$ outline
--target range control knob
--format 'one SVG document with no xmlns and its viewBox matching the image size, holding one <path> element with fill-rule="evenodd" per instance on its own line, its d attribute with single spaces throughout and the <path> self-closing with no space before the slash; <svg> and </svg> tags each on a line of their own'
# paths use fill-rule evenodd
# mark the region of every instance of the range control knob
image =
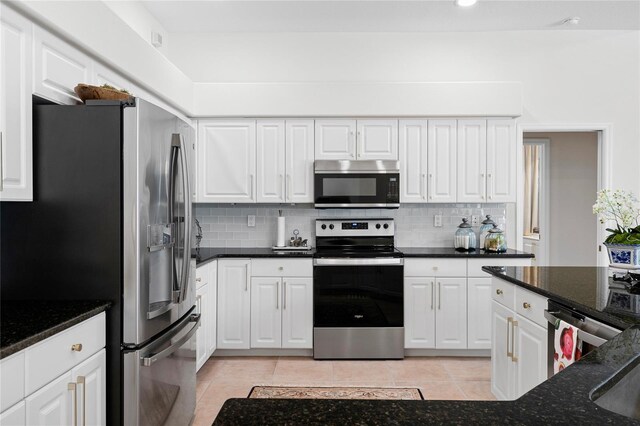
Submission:
<svg viewBox="0 0 640 426">
<path fill-rule="evenodd" d="M 322 224 L 321 227 L 321 229 L 325 230 L 327 228 L 326 224 Z"/>
<path fill-rule="evenodd" d="M 334 229 L 334 225 L 332 224 L 330 224 L 329 227 L 329 229 L 333 230 Z"/>
<path fill-rule="evenodd" d="M 379 223 L 375 225 L 376 229 L 380 229 L 381 227 L 381 226 Z"/>
<path fill-rule="evenodd" d="M 386 223 L 383 225 L 384 229 L 388 229 L 389 227 L 390 226 Z"/>
</svg>

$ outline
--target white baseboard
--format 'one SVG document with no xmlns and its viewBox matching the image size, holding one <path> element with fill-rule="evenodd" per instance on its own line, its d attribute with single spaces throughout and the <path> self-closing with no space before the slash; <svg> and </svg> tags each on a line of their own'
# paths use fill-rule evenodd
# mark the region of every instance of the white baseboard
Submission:
<svg viewBox="0 0 640 426">
<path fill-rule="evenodd" d="M 313 349 L 217 349 L 210 357 L 219 357 L 232 356 L 236 357 L 251 356 L 292 356 L 313 357 Z M 490 350 L 469 350 L 459 349 L 455 350 L 435 349 L 405 349 L 405 357 L 490 357 Z"/>
</svg>

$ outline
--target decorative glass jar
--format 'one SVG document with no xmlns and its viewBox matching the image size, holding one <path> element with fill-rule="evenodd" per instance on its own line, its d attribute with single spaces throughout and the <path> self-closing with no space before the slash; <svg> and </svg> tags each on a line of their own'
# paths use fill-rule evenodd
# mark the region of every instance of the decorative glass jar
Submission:
<svg viewBox="0 0 640 426">
<path fill-rule="evenodd" d="M 471 226 L 468 222 L 468 218 L 463 218 L 461 223 L 458 228 L 455 234 L 454 242 L 454 246 L 456 250 L 465 251 L 471 251 L 475 250 L 476 246 L 476 235 Z"/>
<path fill-rule="evenodd" d="M 495 224 L 492 229 L 490 229 L 485 239 L 484 243 L 484 247 L 486 251 L 491 252 L 507 252 L 507 245 L 505 236 L 502 230 Z"/>
<path fill-rule="evenodd" d="M 486 215 L 486 219 L 482 221 L 482 223 L 479 230 L 479 239 L 478 243 L 483 246 L 484 242 L 489 231 L 497 224 L 492 220 L 491 215 Z"/>
</svg>

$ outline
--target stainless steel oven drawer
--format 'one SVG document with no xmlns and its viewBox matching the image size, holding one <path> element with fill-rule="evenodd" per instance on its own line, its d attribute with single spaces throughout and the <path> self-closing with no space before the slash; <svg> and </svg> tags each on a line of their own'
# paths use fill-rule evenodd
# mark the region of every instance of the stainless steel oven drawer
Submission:
<svg viewBox="0 0 640 426">
<path fill-rule="evenodd" d="M 314 359 L 404 359 L 404 327 L 340 328 L 314 328 Z"/>
</svg>

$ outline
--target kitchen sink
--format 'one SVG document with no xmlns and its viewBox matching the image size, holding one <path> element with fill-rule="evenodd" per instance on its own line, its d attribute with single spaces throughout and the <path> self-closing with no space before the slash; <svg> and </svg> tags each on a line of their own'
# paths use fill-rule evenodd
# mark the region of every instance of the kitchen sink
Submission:
<svg viewBox="0 0 640 426">
<path fill-rule="evenodd" d="M 609 380 L 592 392 L 591 398 L 597 405 L 606 410 L 635 419 L 640 419 L 640 355 L 632 361 L 618 373 Z"/>
</svg>

